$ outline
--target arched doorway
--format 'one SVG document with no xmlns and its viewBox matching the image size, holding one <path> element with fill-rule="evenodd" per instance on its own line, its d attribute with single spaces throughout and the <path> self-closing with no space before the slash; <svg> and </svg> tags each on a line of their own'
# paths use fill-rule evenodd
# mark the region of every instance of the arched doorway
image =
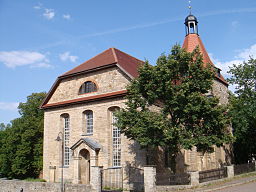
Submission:
<svg viewBox="0 0 256 192">
<path fill-rule="evenodd" d="M 90 154 L 88 150 L 84 149 L 82 149 L 79 153 L 79 155 L 81 158 L 79 165 L 79 178 L 81 182 L 81 184 L 89 184 L 90 182 Z"/>
</svg>

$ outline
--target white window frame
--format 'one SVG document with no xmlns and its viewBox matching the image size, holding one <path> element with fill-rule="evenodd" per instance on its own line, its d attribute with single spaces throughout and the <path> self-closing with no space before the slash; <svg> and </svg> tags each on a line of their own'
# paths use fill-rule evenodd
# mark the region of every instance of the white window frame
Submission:
<svg viewBox="0 0 256 192">
<path fill-rule="evenodd" d="M 116 167 L 120 167 L 121 165 L 121 132 L 119 128 L 114 125 L 114 123 L 115 123 L 117 119 L 114 115 L 114 112 L 112 112 L 112 159 L 113 165 L 111 166 Z"/>
<path fill-rule="evenodd" d="M 93 119 L 93 111 L 89 110 L 85 112 L 86 124 L 86 134 L 88 135 L 92 135 L 93 133 L 93 126 L 94 128 Z"/>
<path fill-rule="evenodd" d="M 63 130 L 64 135 L 63 139 L 64 139 L 63 143 L 64 142 L 63 148 L 64 152 L 64 167 L 68 167 L 70 163 L 70 161 L 71 151 L 69 147 L 70 135 L 70 118 L 71 117 L 68 116 L 64 117 L 64 130 Z"/>
</svg>

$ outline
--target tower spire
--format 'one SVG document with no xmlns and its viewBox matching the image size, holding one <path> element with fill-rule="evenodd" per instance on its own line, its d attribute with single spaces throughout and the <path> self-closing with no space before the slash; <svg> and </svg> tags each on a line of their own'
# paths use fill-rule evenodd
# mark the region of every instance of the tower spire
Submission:
<svg viewBox="0 0 256 192">
<path fill-rule="evenodd" d="M 192 11 L 191 0 L 188 1 L 189 5 L 188 7 L 189 9 L 189 15 L 190 13 L 190 16 Z"/>
</svg>

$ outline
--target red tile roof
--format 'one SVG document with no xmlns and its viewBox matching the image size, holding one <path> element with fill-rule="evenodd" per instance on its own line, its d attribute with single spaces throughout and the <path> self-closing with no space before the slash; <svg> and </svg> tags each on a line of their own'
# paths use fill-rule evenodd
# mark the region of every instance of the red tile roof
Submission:
<svg viewBox="0 0 256 192">
<path fill-rule="evenodd" d="M 192 52 L 196 47 L 197 46 L 199 46 L 200 52 L 201 52 L 203 57 L 203 61 L 206 67 L 207 62 L 208 63 L 214 67 L 216 67 L 215 66 L 211 60 L 204 46 L 202 41 L 199 36 L 200 35 L 194 34 L 188 34 L 185 39 L 183 44 L 183 48 L 185 48 L 188 52 Z M 229 85 L 221 74 L 219 78 L 216 74 L 216 78 L 222 82 L 223 83 L 227 85 Z"/>
<path fill-rule="evenodd" d="M 138 75 L 138 67 L 144 62 L 123 52 L 115 48 L 110 48 L 90 59 L 76 67 L 60 76 L 60 77 L 64 77 L 88 71 L 89 70 L 95 69 L 110 65 L 115 64 L 131 77 L 137 77 Z"/>
</svg>

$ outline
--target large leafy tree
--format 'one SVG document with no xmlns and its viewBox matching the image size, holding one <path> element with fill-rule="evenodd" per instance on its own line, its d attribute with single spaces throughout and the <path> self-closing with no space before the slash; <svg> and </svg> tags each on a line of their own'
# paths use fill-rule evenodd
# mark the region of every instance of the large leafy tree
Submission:
<svg viewBox="0 0 256 192">
<path fill-rule="evenodd" d="M 8 126 L 1 134 L 5 136 L 1 137 L 0 134 L 0 144 L 1 142 L 0 151 L 0 170 L 1 174 L 7 177 L 16 178 L 37 177 L 42 169 L 42 154 L 43 132 L 43 111 L 40 110 L 39 107 L 47 93 L 34 93 L 27 97 L 27 101 L 24 103 L 20 103 L 18 107 L 21 117 L 13 120 L 10 126 Z"/>
<path fill-rule="evenodd" d="M 125 109 L 121 109 L 116 115 L 118 118 L 117 125 L 127 137 L 137 141 L 143 147 L 162 147 L 170 152 L 171 157 L 175 157 L 181 148 L 190 149 L 195 145 L 198 151 L 212 151 L 212 145 L 220 146 L 230 141 L 232 137 L 227 129 L 228 121 L 225 114 L 226 108 L 220 105 L 218 99 L 212 96 L 207 96 L 207 94 L 212 87 L 214 76 L 213 68 L 204 66 L 202 56 L 198 48 L 191 53 L 187 52 L 176 44 L 168 55 L 163 54 L 159 57 L 155 66 L 150 65 L 147 61 L 139 70 L 139 74 L 138 78 L 134 79 L 127 88 L 128 92 L 127 100 Z"/>
<path fill-rule="evenodd" d="M 234 154 L 236 163 L 247 163 L 248 160 L 252 160 L 253 157 L 256 157 L 256 144 L 255 140 L 256 136 L 256 60 L 251 58 L 248 61 L 238 65 L 234 65 L 230 69 L 229 74 L 230 72 L 232 76 L 228 81 L 236 86 L 235 95 L 231 95 L 231 102 L 230 113 L 232 117 L 232 124 L 234 135 L 236 138 L 234 145 Z"/>
</svg>

